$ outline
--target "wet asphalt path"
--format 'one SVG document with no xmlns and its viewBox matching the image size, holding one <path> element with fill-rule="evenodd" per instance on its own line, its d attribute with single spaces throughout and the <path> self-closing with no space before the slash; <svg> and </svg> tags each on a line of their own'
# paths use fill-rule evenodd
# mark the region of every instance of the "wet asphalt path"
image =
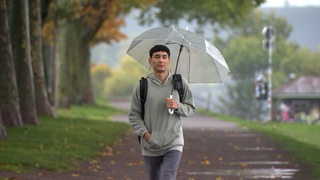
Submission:
<svg viewBox="0 0 320 180">
<path fill-rule="evenodd" d="M 311 179 L 307 174 L 304 167 L 298 163 L 292 155 L 281 147 L 282 146 L 263 135 L 241 127 L 235 123 L 222 121 L 214 118 L 197 114 L 188 118 L 183 118 L 183 124 L 185 140 L 184 152 L 181 164 L 179 170 L 178 179 L 198 180 L 213 179 L 221 180 L 236 179 L 296 179 L 298 180 Z M 109 105 L 128 111 L 129 107 L 128 102 L 122 101 L 115 101 Z M 113 117 L 114 120 L 127 122 L 127 114 L 119 115 Z"/>
</svg>

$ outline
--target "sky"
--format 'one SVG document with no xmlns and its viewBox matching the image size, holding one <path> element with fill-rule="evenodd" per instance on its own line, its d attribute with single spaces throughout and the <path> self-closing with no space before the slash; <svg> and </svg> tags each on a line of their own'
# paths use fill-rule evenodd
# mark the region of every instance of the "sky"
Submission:
<svg viewBox="0 0 320 180">
<path fill-rule="evenodd" d="M 289 5 L 292 6 L 320 6 L 320 0 L 267 0 L 266 3 L 265 3 L 260 7 L 283 7 L 286 1 L 288 1 Z"/>
</svg>

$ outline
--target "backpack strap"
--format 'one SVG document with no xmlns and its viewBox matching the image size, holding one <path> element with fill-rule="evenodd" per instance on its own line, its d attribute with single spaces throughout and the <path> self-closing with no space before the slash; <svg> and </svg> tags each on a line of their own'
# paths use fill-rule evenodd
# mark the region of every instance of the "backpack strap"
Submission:
<svg viewBox="0 0 320 180">
<path fill-rule="evenodd" d="M 142 120 L 144 120 L 145 106 L 146 99 L 147 97 L 148 87 L 148 83 L 147 78 L 143 77 L 141 77 L 140 82 L 140 91 L 141 107 L 141 116 Z"/>
<path fill-rule="evenodd" d="M 180 102 L 183 102 L 184 100 L 184 92 L 182 80 L 181 74 L 174 74 L 173 77 L 173 83 L 174 89 L 176 89 L 178 91 L 179 95 Z"/>
</svg>

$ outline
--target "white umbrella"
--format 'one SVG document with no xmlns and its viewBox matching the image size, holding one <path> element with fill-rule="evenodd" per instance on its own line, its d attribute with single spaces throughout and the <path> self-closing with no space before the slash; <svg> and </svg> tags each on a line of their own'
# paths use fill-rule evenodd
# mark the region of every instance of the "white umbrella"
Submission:
<svg viewBox="0 0 320 180">
<path fill-rule="evenodd" d="M 221 83 L 230 71 L 228 66 L 224 58 L 221 54 L 219 50 L 201 36 L 195 33 L 178 28 L 169 28 L 157 27 L 146 31 L 135 38 L 130 45 L 127 51 L 127 54 L 148 68 L 149 50 L 155 45 L 159 44 L 167 46 L 170 50 L 171 54 L 171 61 L 177 60 L 175 62 L 171 62 L 171 71 L 180 74 L 187 79 L 189 83 Z"/>
</svg>

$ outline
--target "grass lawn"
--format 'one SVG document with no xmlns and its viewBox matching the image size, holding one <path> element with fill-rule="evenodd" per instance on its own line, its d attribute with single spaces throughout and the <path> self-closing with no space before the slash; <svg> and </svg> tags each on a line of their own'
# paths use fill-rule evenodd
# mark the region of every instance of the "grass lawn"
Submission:
<svg viewBox="0 0 320 180">
<path fill-rule="evenodd" d="M 39 117 L 39 124 L 35 126 L 27 125 L 21 128 L 7 128 L 8 138 L 0 141 L 0 171 L 6 170 L 20 172 L 34 172 L 41 169 L 56 171 L 60 171 L 75 168 L 80 161 L 85 161 L 93 158 L 99 156 L 101 151 L 104 147 L 112 145 L 120 136 L 123 132 L 127 132 L 129 127 L 126 123 L 110 122 L 110 116 L 116 113 L 121 113 L 121 111 L 113 109 L 100 103 L 98 105 L 92 106 L 73 106 L 69 109 L 62 109 L 58 110 L 58 115 L 56 119 L 49 117 Z"/>
<path fill-rule="evenodd" d="M 272 122 L 265 123 L 255 122 L 250 122 L 242 119 L 224 115 L 212 113 L 213 112 L 204 111 L 205 114 L 216 117 L 222 120 L 237 122 L 243 126 L 248 128 L 262 133 L 281 143 L 283 147 L 293 153 L 295 157 L 297 157 L 300 162 L 305 165 L 309 168 L 310 172 L 316 179 L 320 179 L 320 125 L 311 125 L 296 123 Z"/>
</svg>

